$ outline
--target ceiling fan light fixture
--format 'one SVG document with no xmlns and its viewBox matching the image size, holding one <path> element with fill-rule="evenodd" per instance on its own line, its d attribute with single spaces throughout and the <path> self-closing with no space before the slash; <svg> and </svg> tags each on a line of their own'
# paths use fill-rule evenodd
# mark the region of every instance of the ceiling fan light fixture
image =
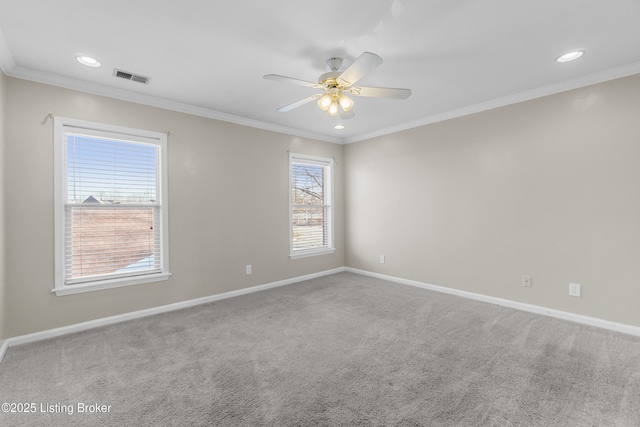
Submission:
<svg viewBox="0 0 640 427">
<path fill-rule="evenodd" d="M 351 110 L 354 104 L 353 100 L 347 96 L 343 93 L 340 93 L 339 97 L 338 98 L 339 103 L 345 113 Z"/>
<path fill-rule="evenodd" d="M 332 101 L 327 111 L 327 114 L 332 117 L 334 117 L 338 115 L 339 111 L 339 105 L 337 101 Z"/>
<path fill-rule="evenodd" d="M 317 103 L 318 106 L 321 110 L 326 111 L 328 110 L 333 100 L 333 98 L 329 93 L 325 93 L 322 97 L 320 97 Z"/>
</svg>

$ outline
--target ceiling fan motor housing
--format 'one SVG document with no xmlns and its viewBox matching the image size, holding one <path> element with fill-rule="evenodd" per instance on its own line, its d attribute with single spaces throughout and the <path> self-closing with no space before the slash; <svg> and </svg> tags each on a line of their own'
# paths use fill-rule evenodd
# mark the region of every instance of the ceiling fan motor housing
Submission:
<svg viewBox="0 0 640 427">
<path fill-rule="evenodd" d="M 319 78 L 318 81 L 322 84 L 328 86 L 326 87 L 338 86 L 338 84 L 336 80 L 341 74 L 341 72 L 337 71 L 333 71 L 322 74 Z"/>
</svg>

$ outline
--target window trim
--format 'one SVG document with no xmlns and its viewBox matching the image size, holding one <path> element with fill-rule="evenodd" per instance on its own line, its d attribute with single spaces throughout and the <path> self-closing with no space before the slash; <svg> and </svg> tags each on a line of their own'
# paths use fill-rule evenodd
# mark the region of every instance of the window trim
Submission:
<svg viewBox="0 0 640 427">
<path fill-rule="evenodd" d="M 54 231 L 55 247 L 54 251 L 55 271 L 54 287 L 52 291 L 58 296 L 74 294 L 167 280 L 172 275 L 169 271 L 168 186 L 167 134 L 163 133 L 55 116 L 54 121 Z M 94 136 L 102 136 L 113 139 L 125 137 L 127 140 L 157 144 L 160 149 L 159 161 L 160 177 L 159 188 L 160 204 L 160 245 L 161 249 L 160 272 L 146 273 L 124 277 L 103 278 L 76 284 L 67 284 L 65 273 L 65 199 L 67 181 L 65 163 L 65 135 L 69 130 Z"/>
<path fill-rule="evenodd" d="M 333 158 L 328 158 L 289 152 L 289 171 L 288 175 L 289 201 L 289 256 L 291 260 L 322 255 L 331 254 L 336 251 L 334 243 L 334 180 L 334 162 Z M 329 244 L 325 247 L 293 251 L 293 241 L 292 182 L 293 162 L 321 165 L 329 168 L 330 181 L 328 189 L 329 197 L 329 203 L 325 200 L 324 205 L 329 207 L 329 214 L 328 223 L 329 221 L 327 236 L 329 240 Z"/>
</svg>

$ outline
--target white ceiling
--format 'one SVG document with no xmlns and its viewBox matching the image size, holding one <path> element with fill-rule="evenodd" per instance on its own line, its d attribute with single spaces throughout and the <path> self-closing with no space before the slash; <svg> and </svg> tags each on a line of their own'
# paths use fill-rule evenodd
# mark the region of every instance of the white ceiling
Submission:
<svg viewBox="0 0 640 427">
<path fill-rule="evenodd" d="M 320 3 L 297 0 L 245 0 L 223 1 L 199 0 L 164 1 L 152 0 L 59 0 L 0 0 L 0 66 L 6 75 L 90 92 L 286 133 L 340 143 L 354 141 L 640 72 L 640 0 L 483 0 L 326 0 Z M 264 80 L 262 75 L 272 73 L 313 81 L 328 70 L 326 60 L 333 55 L 344 58 L 343 69 L 366 50 L 381 56 L 385 62 L 360 81 L 358 85 L 411 88 L 412 96 L 406 100 L 355 98 L 356 117 L 344 122 L 346 129 L 338 131 L 332 128 L 340 120 L 329 118 L 312 102 L 285 114 L 275 109 L 314 94 L 316 89 Z M 152 78 L 146 85 L 112 77 L 114 67 Z M 554 59 L 565 52 L 583 48 L 587 53 L 577 61 L 561 64 Z M 85 68 L 74 59 L 78 55 L 93 56 L 103 64 L 101 68 Z"/>
</svg>

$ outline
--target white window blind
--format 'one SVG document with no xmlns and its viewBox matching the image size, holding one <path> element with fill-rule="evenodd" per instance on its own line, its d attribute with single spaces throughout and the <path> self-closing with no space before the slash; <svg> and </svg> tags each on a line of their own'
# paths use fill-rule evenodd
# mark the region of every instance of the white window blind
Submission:
<svg viewBox="0 0 640 427">
<path fill-rule="evenodd" d="M 110 281 L 126 285 L 126 279 L 165 273 L 166 253 L 163 190 L 162 144 L 160 140 L 146 136 L 65 125 L 61 125 L 60 138 L 62 159 L 60 183 L 62 226 L 60 248 L 63 252 L 58 261 L 62 263 L 61 283 L 57 283 L 57 288 Z"/>
<path fill-rule="evenodd" d="M 313 255 L 321 253 L 333 252 L 333 236 L 332 229 L 333 225 L 332 198 L 332 169 L 333 161 L 329 159 L 295 154 L 290 155 L 290 222 L 291 242 L 290 253 L 291 257 Z"/>
</svg>

